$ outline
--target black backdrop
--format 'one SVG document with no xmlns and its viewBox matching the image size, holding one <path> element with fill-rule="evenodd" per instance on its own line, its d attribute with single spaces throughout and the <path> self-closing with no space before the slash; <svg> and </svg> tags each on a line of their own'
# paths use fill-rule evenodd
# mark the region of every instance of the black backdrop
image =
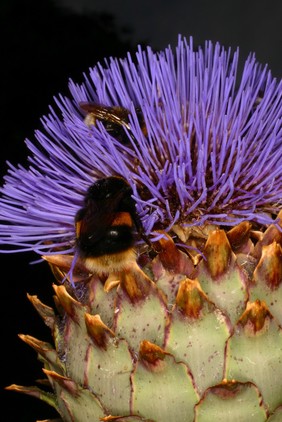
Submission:
<svg viewBox="0 0 282 422">
<path fill-rule="evenodd" d="M 82 72 L 107 56 L 124 56 L 127 51 L 134 51 L 136 46 L 135 28 L 130 23 L 126 30 L 120 27 L 109 6 L 107 13 L 75 14 L 68 9 L 62 9 L 50 0 L 2 0 L 0 6 L 1 102 L 0 139 L 1 145 L 0 166 L 1 178 L 7 170 L 5 160 L 24 163 L 27 151 L 23 141 L 27 137 L 32 140 L 34 129 L 40 127 L 39 117 L 48 112 L 48 105 L 52 103 L 54 94 L 67 92 L 67 81 L 70 76 L 78 82 L 82 81 Z M 56 412 L 43 403 L 33 398 L 3 390 L 4 386 L 14 383 L 25 385 L 33 385 L 35 379 L 42 377 L 41 366 L 37 360 L 35 352 L 17 338 L 17 333 L 30 334 L 42 340 L 51 341 L 49 331 L 26 298 L 26 293 L 35 294 L 47 304 L 52 305 L 52 278 L 46 263 L 35 265 L 28 264 L 34 259 L 34 255 L 30 253 L 22 254 L 0 255 L 1 271 L 1 352 L 2 364 L 0 393 L 3 403 L 0 409 L 5 421 L 29 422 L 56 416 Z M 213 19 L 207 27 L 207 12 L 203 20 L 197 15 L 198 22 L 187 16 L 187 30 L 184 35 L 195 35 L 196 39 L 201 40 L 203 35 L 213 40 L 217 40 L 226 45 L 231 39 L 234 46 L 239 44 L 244 56 L 250 48 L 256 50 L 260 61 L 269 63 L 277 77 L 281 77 L 282 61 L 281 47 L 282 36 L 280 20 L 282 8 L 280 1 L 271 1 L 271 7 L 265 15 L 267 19 L 254 19 L 264 14 L 257 12 L 266 5 L 263 0 L 244 2 L 237 0 L 224 3 L 226 7 L 213 14 Z M 156 49 L 165 47 L 158 41 L 144 27 L 139 41 L 146 40 Z M 177 21 L 171 21 L 172 43 L 176 44 Z M 156 32 L 163 27 L 156 14 Z M 244 22 L 244 39 L 242 39 L 241 22 Z M 245 3 L 252 4 L 253 8 L 245 8 Z M 183 0 L 183 4 L 191 3 L 191 11 L 193 2 Z M 238 21 L 237 26 L 233 21 L 235 17 Z M 254 33 L 261 36 L 254 38 Z M 249 25 L 245 27 L 249 17 Z M 173 13 L 173 1 L 171 7 Z"/>
</svg>

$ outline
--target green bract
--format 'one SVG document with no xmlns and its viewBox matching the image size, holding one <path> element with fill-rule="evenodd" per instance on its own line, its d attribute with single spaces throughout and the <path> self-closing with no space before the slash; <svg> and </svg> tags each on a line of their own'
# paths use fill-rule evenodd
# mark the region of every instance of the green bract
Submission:
<svg viewBox="0 0 282 422">
<path fill-rule="evenodd" d="M 80 301 L 77 297 L 77 289 L 68 284 L 54 286 L 58 315 L 34 296 L 28 297 L 53 332 L 55 347 L 28 336 L 20 336 L 37 351 L 44 364 L 44 369 L 54 393 L 46 393 L 36 388 L 10 387 L 36 396 L 56 407 L 63 421 L 146 421 L 169 422 L 176 420 L 201 422 L 220 421 L 278 421 L 281 416 L 282 396 L 281 376 L 282 372 L 282 309 L 275 306 L 275 318 L 270 309 L 273 304 L 281 300 L 281 277 L 282 271 L 281 250 L 281 233 L 273 225 L 254 243 L 255 234 L 248 223 L 242 223 L 228 232 L 218 229 L 210 231 L 204 246 L 205 260 L 198 253 L 191 257 L 178 250 L 169 235 L 159 241 L 159 253 L 141 268 L 136 264 L 106 280 L 83 271 L 83 267 L 76 268 L 73 275 L 79 288 Z M 60 282 L 64 276 L 72 259 L 64 255 L 46 257 Z M 190 262 L 194 262 L 192 279 Z M 275 241 L 268 236 L 270 230 Z M 271 298 L 268 308 L 267 299 Z M 241 236 L 247 230 L 247 235 Z"/>
</svg>

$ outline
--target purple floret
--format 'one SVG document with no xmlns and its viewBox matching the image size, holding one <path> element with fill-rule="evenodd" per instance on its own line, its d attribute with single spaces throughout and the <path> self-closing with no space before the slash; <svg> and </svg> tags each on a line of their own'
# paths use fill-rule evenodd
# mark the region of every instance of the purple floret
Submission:
<svg viewBox="0 0 282 422">
<path fill-rule="evenodd" d="M 136 58 L 129 55 L 123 60 L 111 59 L 90 69 L 82 85 L 69 82 L 70 98 L 60 96 L 55 99 L 56 109 L 50 107 L 50 114 L 42 118 L 43 130 L 35 132 L 36 142 L 26 141 L 30 152 L 28 168 L 9 166 L 0 201 L 0 249 L 12 251 L 33 250 L 40 254 L 73 252 L 75 241 L 74 217 L 82 205 L 86 189 L 99 178 L 114 175 L 123 176 L 131 185 L 145 232 L 153 238 L 155 228 L 169 231 L 174 223 L 192 226 L 207 223 L 232 226 L 246 219 L 264 226 L 273 222 L 272 216 L 281 211 L 282 197 L 282 83 L 273 78 L 267 68 L 260 66 L 251 54 L 246 62 L 242 74 L 238 77 L 238 51 L 233 54 L 219 45 L 207 42 L 204 48 L 193 50 L 193 43 L 180 38 L 175 51 L 170 48 L 156 54 L 149 48 L 137 51 Z M 106 106 L 120 106 L 128 109 L 130 130 L 123 128 L 128 143 L 123 144 L 110 133 L 102 122 L 89 126 L 84 122 L 85 114 L 79 106 L 79 102 L 90 102 Z M 139 116 L 141 109 L 147 133 L 142 130 Z"/>
</svg>

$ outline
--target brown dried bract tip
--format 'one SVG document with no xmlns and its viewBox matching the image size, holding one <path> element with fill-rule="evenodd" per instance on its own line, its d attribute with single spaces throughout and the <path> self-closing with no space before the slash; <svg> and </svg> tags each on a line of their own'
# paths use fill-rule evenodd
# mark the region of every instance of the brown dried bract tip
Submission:
<svg viewBox="0 0 282 422">
<path fill-rule="evenodd" d="M 91 315 L 87 313 L 85 315 L 85 320 L 87 331 L 89 335 L 95 343 L 98 346 L 106 350 L 109 338 L 114 337 L 114 332 L 108 327 L 103 323 L 99 315 Z"/>
<path fill-rule="evenodd" d="M 178 291 L 176 299 L 176 304 L 179 309 L 188 317 L 193 318 L 199 318 L 202 307 L 204 302 L 207 298 L 205 294 L 202 290 L 198 281 L 199 280 L 192 280 L 187 278 L 181 282 Z"/>
<path fill-rule="evenodd" d="M 66 313 L 75 321 L 77 320 L 77 309 L 82 307 L 82 305 L 70 296 L 66 289 L 64 285 L 58 286 L 54 284 L 53 287 L 55 291 L 57 299 L 58 299 L 59 303 L 63 308 Z"/>
<path fill-rule="evenodd" d="M 262 237 L 257 243 L 253 254 L 256 258 L 260 259 L 262 252 L 262 248 L 270 244 L 274 241 L 281 245 L 282 247 L 282 230 L 277 227 L 276 225 L 272 224 L 271 224 L 264 233 Z M 278 213 L 277 219 L 280 219 L 279 224 L 280 227 L 282 227 L 282 210 Z"/>
<path fill-rule="evenodd" d="M 262 247 L 262 253 L 261 258 L 254 272 L 254 279 L 256 283 L 260 280 L 266 283 L 270 289 L 274 290 L 278 289 L 282 282 L 282 249 L 280 245 L 274 241 L 272 244 Z"/>
<path fill-rule="evenodd" d="M 112 421 L 119 422 L 138 422 L 136 421 L 145 422 L 156 422 L 150 419 L 146 419 L 140 416 L 135 415 L 125 416 L 114 416 L 110 415 L 102 418 L 100 418 L 100 421 L 105 422 L 114 422 Z"/>
<path fill-rule="evenodd" d="M 38 420 L 35 422 L 62 422 L 62 419 L 56 418 L 58 419 L 50 419 Z"/>
<path fill-rule="evenodd" d="M 156 243 L 158 246 L 159 255 L 158 255 L 162 263 L 166 269 L 173 270 L 177 264 L 179 253 L 179 252 L 172 239 L 169 235 L 164 232 L 163 233 L 163 237 L 159 239 Z"/>
<path fill-rule="evenodd" d="M 61 284 L 69 272 L 71 268 L 74 259 L 73 255 L 67 255 L 60 254 L 56 255 L 52 255 L 42 256 L 42 258 L 46 260 L 50 266 L 51 270 L 57 281 Z M 84 265 L 81 259 L 77 259 L 75 266 L 72 273 L 72 282 L 81 282 L 89 280 L 90 276 L 89 272 Z"/>
<path fill-rule="evenodd" d="M 230 243 L 232 248 L 234 251 L 238 251 L 242 246 L 246 244 L 249 239 L 250 235 L 251 228 L 252 226 L 250 222 L 246 221 L 242 222 L 227 232 L 227 237 Z"/>
<path fill-rule="evenodd" d="M 155 365 L 159 360 L 164 360 L 164 359 L 167 354 L 162 348 L 146 340 L 145 340 L 140 343 L 140 345 L 139 354 L 142 359 L 148 363 Z"/>
<path fill-rule="evenodd" d="M 156 242 L 158 254 L 158 256 L 164 268 L 169 271 L 176 273 L 183 274 L 191 274 L 194 268 L 193 264 L 186 254 L 182 253 L 176 246 L 172 238 L 166 233 L 160 231 L 164 236 Z"/>
<path fill-rule="evenodd" d="M 209 234 L 204 250 L 204 254 L 205 258 L 204 262 L 212 278 L 216 279 L 218 277 L 222 276 L 227 270 L 231 260 L 232 254 L 231 246 L 224 230 L 216 230 Z"/>
<path fill-rule="evenodd" d="M 104 291 L 108 293 L 111 290 L 116 287 L 120 284 L 120 274 L 118 273 L 110 273 L 105 282 L 104 287 Z"/>
<path fill-rule="evenodd" d="M 152 283 L 150 279 L 146 275 L 138 266 L 135 262 L 129 269 L 121 273 L 121 281 L 120 285 L 127 294 L 131 302 L 135 302 L 139 300 L 145 299 L 149 294 Z"/>
<path fill-rule="evenodd" d="M 47 343 L 39 340 L 29 335 L 19 334 L 19 338 L 34 349 L 39 353 L 39 354 L 44 355 L 49 351 L 51 350 L 51 346 Z"/>
<path fill-rule="evenodd" d="M 50 307 L 44 304 L 40 301 L 36 295 L 31 295 L 27 294 L 27 297 L 39 314 L 43 319 L 46 325 L 53 330 L 54 329 L 55 321 L 55 314 L 54 310 Z"/>
<path fill-rule="evenodd" d="M 208 389 L 208 391 L 210 391 L 214 394 L 215 394 L 219 397 L 226 399 L 231 398 L 237 395 L 239 391 L 247 385 L 250 385 L 250 383 L 243 383 L 232 380 L 227 380 L 225 379 L 219 384 Z"/>
<path fill-rule="evenodd" d="M 250 332 L 254 334 L 263 329 L 265 324 L 266 320 L 272 318 L 272 316 L 269 311 L 264 301 L 257 300 L 254 302 L 248 302 L 246 309 L 240 318 L 238 322 L 240 324 L 249 330 Z"/>
<path fill-rule="evenodd" d="M 73 256 L 72 255 L 64 254 L 54 254 L 52 255 L 43 255 L 42 258 L 50 264 L 57 266 L 67 271 L 70 269 L 73 260 Z"/>
<path fill-rule="evenodd" d="M 43 371 L 47 376 L 49 378 L 58 384 L 63 389 L 67 391 L 73 396 L 77 396 L 78 394 L 78 389 L 74 381 L 71 379 L 67 377 L 63 376 L 59 374 L 54 371 L 48 370 L 43 368 Z"/>
<path fill-rule="evenodd" d="M 27 387 L 15 384 L 8 385 L 10 386 L 5 387 L 6 390 L 13 391 L 30 395 L 39 399 L 41 399 L 41 391 L 39 388 L 35 387 Z"/>
</svg>

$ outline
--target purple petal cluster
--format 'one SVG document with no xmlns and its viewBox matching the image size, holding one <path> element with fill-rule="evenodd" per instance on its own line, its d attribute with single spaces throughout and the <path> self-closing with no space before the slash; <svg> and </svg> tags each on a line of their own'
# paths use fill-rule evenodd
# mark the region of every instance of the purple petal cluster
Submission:
<svg viewBox="0 0 282 422">
<path fill-rule="evenodd" d="M 88 187 L 99 178 L 117 174 L 128 180 L 133 189 L 138 211 L 147 234 L 153 236 L 154 228 L 169 230 L 173 224 L 200 225 L 207 223 L 232 226 L 245 219 L 261 225 L 270 224 L 282 205 L 282 83 L 273 78 L 267 68 L 259 65 L 253 55 L 249 56 L 239 77 L 237 51 L 233 54 L 219 45 L 207 42 L 203 48 L 193 49 L 193 41 L 180 38 L 175 51 L 171 48 L 155 54 L 150 48 L 137 50 L 136 57 L 129 55 L 124 59 L 109 59 L 89 70 L 82 84 L 69 83 L 70 96 L 56 98 L 48 116 L 42 118 L 43 129 L 35 132 L 35 142 L 25 141 L 30 151 L 28 168 L 9 166 L 0 202 L 0 244 L 9 251 L 34 250 L 40 254 L 74 251 L 74 216 L 83 203 L 84 195 Z M 85 114 L 79 105 L 82 101 L 111 106 L 120 106 L 129 110 L 129 128 L 122 129 L 129 143 L 122 143 L 111 134 L 102 122 L 90 126 L 85 123 Z M 146 130 L 142 130 L 139 115 L 141 109 Z"/>
</svg>

